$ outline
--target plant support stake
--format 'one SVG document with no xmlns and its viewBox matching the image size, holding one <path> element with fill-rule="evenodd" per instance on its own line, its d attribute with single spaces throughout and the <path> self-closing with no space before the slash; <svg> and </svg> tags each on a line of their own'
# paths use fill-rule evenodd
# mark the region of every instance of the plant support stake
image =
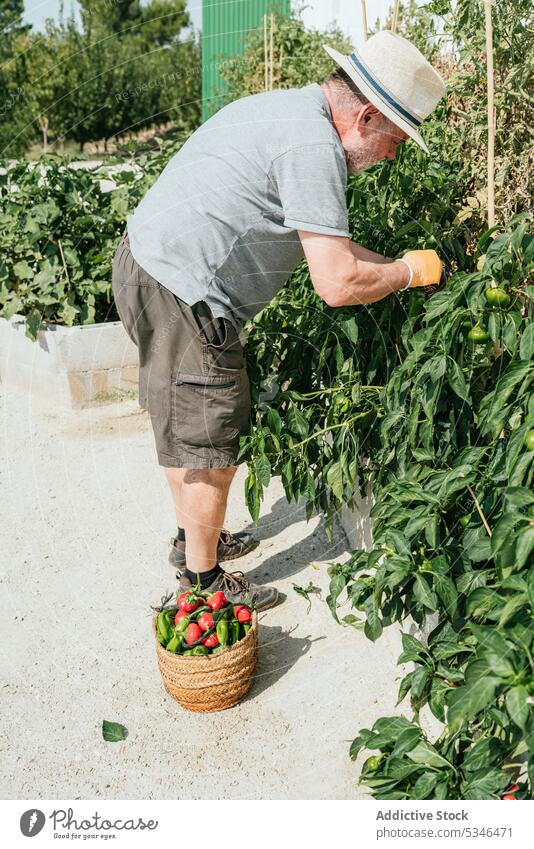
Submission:
<svg viewBox="0 0 534 849">
<path fill-rule="evenodd" d="M 487 171 L 487 187 L 488 227 L 491 228 L 495 226 L 494 177 L 495 135 L 494 85 L 492 15 L 491 8 L 492 0 L 484 0 L 487 71 L 487 94 L 488 128 Z"/>
<path fill-rule="evenodd" d="M 263 17 L 264 23 L 264 60 L 265 82 L 265 91 L 269 90 L 268 89 L 268 62 L 267 39 L 267 16 L 265 13 Z"/>
<path fill-rule="evenodd" d="M 395 33 L 397 29 L 398 18 L 399 6 L 399 0 L 396 0 L 393 13 L 391 30 L 394 34 Z"/>
<path fill-rule="evenodd" d="M 362 12 L 363 24 L 363 28 L 364 40 L 367 41 L 368 37 L 367 19 L 366 8 L 366 0 L 361 0 Z"/>
<path fill-rule="evenodd" d="M 275 26 L 274 21 L 274 14 L 271 12 L 270 21 L 271 26 L 270 31 L 270 85 L 269 87 L 272 91 L 274 82 L 274 30 Z"/>
</svg>

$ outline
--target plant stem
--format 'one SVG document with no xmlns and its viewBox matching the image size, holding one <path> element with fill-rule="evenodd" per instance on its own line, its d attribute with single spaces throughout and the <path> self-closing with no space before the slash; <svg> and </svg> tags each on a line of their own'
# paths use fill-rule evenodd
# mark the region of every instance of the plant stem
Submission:
<svg viewBox="0 0 534 849">
<path fill-rule="evenodd" d="M 363 418 L 373 412 L 372 410 L 368 410 L 345 421 L 324 429 L 315 432 L 310 436 L 304 440 L 291 446 L 290 446 L 292 451 L 295 448 L 303 445 L 312 439 L 316 438 L 318 436 L 340 427 L 343 427 L 349 424 L 353 421 Z"/>
<path fill-rule="evenodd" d="M 483 512 L 479 502 L 474 492 L 468 483 L 467 487 L 481 518 L 489 536 L 491 537 L 492 533 L 491 529 L 489 525 Z"/>
<path fill-rule="evenodd" d="M 70 280 L 66 263 L 61 242 L 61 239 L 58 239 L 58 243 L 60 251 L 64 269 L 69 287 L 70 287 Z"/>
<path fill-rule="evenodd" d="M 335 387 L 326 388 L 312 392 L 308 393 L 298 393 L 300 397 L 313 397 L 319 395 L 340 391 L 351 384 L 343 384 L 343 385 Z M 366 385 L 364 386 L 359 386 L 358 388 L 363 391 L 367 390 L 371 391 L 384 389 L 384 387 L 380 385 Z"/>
</svg>

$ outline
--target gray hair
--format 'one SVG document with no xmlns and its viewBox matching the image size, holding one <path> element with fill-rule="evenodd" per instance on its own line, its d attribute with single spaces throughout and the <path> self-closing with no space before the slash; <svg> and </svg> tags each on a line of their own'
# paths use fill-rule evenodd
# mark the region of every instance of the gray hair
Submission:
<svg viewBox="0 0 534 849">
<path fill-rule="evenodd" d="M 353 109 L 355 106 L 369 104 L 369 99 L 365 96 L 350 77 L 339 65 L 324 81 L 324 84 L 329 85 L 336 103 L 341 110 L 345 110 Z"/>
</svg>

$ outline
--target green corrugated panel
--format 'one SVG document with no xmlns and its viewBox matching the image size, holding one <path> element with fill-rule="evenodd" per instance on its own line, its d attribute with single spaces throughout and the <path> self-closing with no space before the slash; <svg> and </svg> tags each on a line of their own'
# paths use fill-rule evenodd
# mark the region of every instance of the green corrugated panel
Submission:
<svg viewBox="0 0 534 849">
<path fill-rule="evenodd" d="M 224 99 L 219 91 L 226 91 L 227 87 L 218 73 L 219 62 L 223 59 L 243 53 L 247 33 L 254 27 L 263 27 L 263 15 L 278 8 L 283 15 L 290 16 L 290 0 L 204 0 L 202 12 L 202 120 L 205 120 L 219 109 Z"/>
</svg>

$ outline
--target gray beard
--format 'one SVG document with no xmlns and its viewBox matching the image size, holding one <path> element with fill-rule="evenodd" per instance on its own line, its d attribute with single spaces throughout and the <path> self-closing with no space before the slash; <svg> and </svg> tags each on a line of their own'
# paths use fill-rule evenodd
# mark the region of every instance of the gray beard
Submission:
<svg viewBox="0 0 534 849">
<path fill-rule="evenodd" d="M 364 152 L 357 152 L 359 153 L 345 151 L 345 155 L 348 172 L 357 175 L 372 167 L 377 161 L 372 160 L 370 156 Z"/>
</svg>

